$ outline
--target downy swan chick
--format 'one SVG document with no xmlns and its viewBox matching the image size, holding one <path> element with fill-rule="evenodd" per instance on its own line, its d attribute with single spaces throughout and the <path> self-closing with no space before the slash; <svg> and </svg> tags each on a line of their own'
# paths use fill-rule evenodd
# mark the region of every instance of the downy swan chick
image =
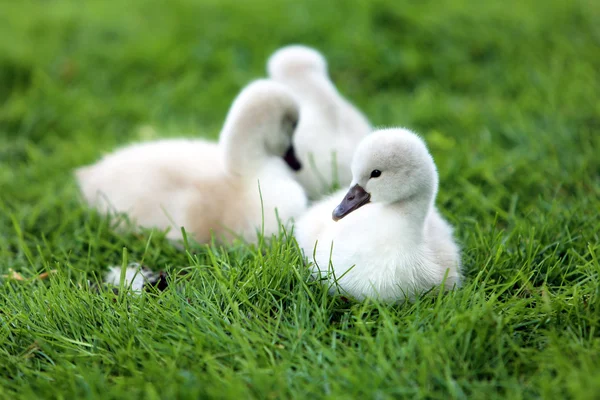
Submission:
<svg viewBox="0 0 600 400">
<path fill-rule="evenodd" d="M 331 289 L 358 299 L 375 298 L 388 302 L 410 299 L 443 283 L 447 290 L 461 284 L 460 251 L 454 240 L 452 227 L 440 216 L 434 204 L 438 186 L 438 176 L 435 164 L 425 144 L 417 135 L 406 129 L 386 129 L 374 132 L 362 141 L 356 151 L 352 165 L 352 180 L 349 191 L 345 195 L 341 192 L 312 207 L 296 224 L 296 239 L 310 261 L 314 261 L 313 274 L 319 277 L 327 276 L 331 284 L 337 278 L 337 289 L 334 283 Z"/>
<path fill-rule="evenodd" d="M 351 181 L 350 167 L 354 151 L 359 142 L 371 131 L 370 124 L 357 108 L 352 105 L 339 93 L 329 77 L 325 58 L 315 50 L 304 46 L 294 45 L 285 47 L 275 52 L 268 61 L 268 73 L 270 77 L 288 86 L 299 100 L 301 111 L 301 117 L 294 138 L 294 143 L 298 156 L 304 167 L 298 174 L 298 179 L 311 199 L 317 199 L 330 192 L 333 186 L 346 187 Z"/>
<path fill-rule="evenodd" d="M 86 202 L 104 212 L 125 213 L 139 225 L 145 227 L 170 228 L 168 238 L 181 239 L 180 227 L 184 227 L 189 235 L 199 242 L 208 242 L 213 232 L 218 240 L 230 240 L 237 235 L 248 241 L 256 241 L 258 231 L 263 230 L 266 237 L 279 231 L 278 217 L 283 224 L 306 210 L 307 200 L 303 187 L 295 180 L 294 171 L 301 168 L 293 149 L 292 138 L 299 116 L 298 104 L 285 86 L 271 80 L 259 80 L 245 87 L 232 104 L 217 143 L 200 140 L 173 139 L 131 145 L 106 156 L 96 164 L 78 169 L 75 174 Z"/>
</svg>

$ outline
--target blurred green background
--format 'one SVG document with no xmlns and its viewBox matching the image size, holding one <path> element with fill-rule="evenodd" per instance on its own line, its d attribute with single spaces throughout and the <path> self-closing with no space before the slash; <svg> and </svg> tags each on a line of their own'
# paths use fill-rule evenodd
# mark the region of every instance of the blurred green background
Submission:
<svg viewBox="0 0 600 400">
<path fill-rule="evenodd" d="M 193 0 L 11 1 L 0 2 L 0 274 L 14 268 L 28 278 L 47 269 L 59 269 L 59 278 L 51 284 L 0 285 L 0 384 L 5 396 L 28 395 L 105 396 L 211 393 L 215 397 L 222 390 L 244 396 L 301 397 L 306 393 L 336 397 L 344 395 L 383 397 L 390 395 L 436 398 L 472 398 L 548 396 L 590 398 L 600 391 L 598 322 L 600 171 L 600 2 L 589 0 L 529 0 L 516 2 L 451 0 L 431 1 L 267 1 Z M 131 259 L 142 259 L 158 269 L 189 262 L 160 237 L 147 247 L 147 236 L 124 235 L 107 228 L 107 221 L 81 206 L 71 169 L 96 160 L 101 154 L 129 142 L 171 136 L 216 137 L 232 99 L 248 81 L 265 75 L 265 62 L 273 51 L 291 42 L 314 46 L 327 57 L 331 76 L 341 92 L 367 114 L 375 127 L 404 125 L 424 135 L 440 171 L 439 207 L 454 225 L 463 249 L 467 285 L 450 300 L 396 308 L 329 303 L 323 312 L 318 304 L 302 303 L 306 319 L 289 324 L 290 333 L 322 312 L 346 323 L 343 328 L 325 318 L 312 339 L 280 335 L 282 348 L 268 347 L 258 324 L 244 345 L 240 335 L 225 350 L 148 336 L 140 344 L 118 334 L 122 322 L 83 315 L 93 311 L 69 286 L 121 262 L 123 246 L 129 249 Z M 181 317 L 175 293 L 165 293 L 162 301 L 142 300 L 147 319 L 131 320 L 143 330 L 157 324 L 168 327 Z M 277 318 L 295 318 L 300 279 L 288 288 L 269 283 L 291 308 L 281 308 Z M 84 323 L 95 318 L 114 329 L 115 344 Z M 68 319 L 81 314 L 79 339 L 74 339 Z M 47 326 L 46 304 L 57 308 L 53 318 L 65 323 Z M 204 377 L 193 366 L 208 362 L 206 357 L 214 358 Z M 79 342 L 91 336 L 101 357 Z M 241 355 L 233 361 L 221 360 L 219 350 Z M 173 344 L 185 349 L 187 355 L 175 357 Z M 206 341 L 209 335 L 199 328 L 194 334 Z M 221 290 L 234 290 L 236 283 L 228 282 Z M 106 299 L 99 309 L 109 310 L 112 303 Z M 265 315 L 272 315 L 263 297 Z"/>
<path fill-rule="evenodd" d="M 293 42 L 315 46 L 329 59 L 331 75 L 343 94 L 365 111 L 375 126 L 404 125 L 423 133 L 431 143 L 443 173 L 449 168 L 452 176 L 482 158 L 495 157 L 496 169 L 491 175 L 519 172 L 520 167 L 542 179 L 569 180 L 568 168 L 577 168 L 577 151 L 559 152 L 598 127 L 599 7 L 592 1 L 561 1 L 490 2 L 482 4 L 458 0 L 430 2 L 352 1 L 315 2 L 147 1 L 134 0 L 129 2 L 93 1 L 4 2 L 0 16 L 0 141 L 4 161 L 21 162 L 32 143 L 37 151 L 67 151 L 71 154 L 43 160 L 47 167 L 38 173 L 45 174 L 95 160 L 100 153 L 126 141 L 156 136 L 187 135 L 216 136 L 232 99 L 247 81 L 265 75 L 265 61 L 276 48 Z M 469 150 L 469 157 L 455 157 L 453 151 Z M 542 161 L 549 164 L 542 169 L 529 166 Z M 12 184 L 4 171 L 1 183 Z"/>
</svg>

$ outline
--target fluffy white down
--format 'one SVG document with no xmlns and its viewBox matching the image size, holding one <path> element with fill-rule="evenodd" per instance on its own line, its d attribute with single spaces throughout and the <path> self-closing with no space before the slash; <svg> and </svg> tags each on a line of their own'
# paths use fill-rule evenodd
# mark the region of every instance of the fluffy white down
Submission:
<svg viewBox="0 0 600 400">
<path fill-rule="evenodd" d="M 257 239 L 257 231 L 263 230 L 266 236 L 277 233 L 280 228 L 279 221 L 286 224 L 306 210 L 307 199 L 303 188 L 295 181 L 293 172 L 281 157 L 291 144 L 294 123 L 298 116 L 297 104 L 287 89 L 276 82 L 261 80 L 247 86 L 232 105 L 218 143 L 201 140 L 173 139 L 130 145 L 104 157 L 95 164 L 77 169 L 76 177 L 86 203 L 105 213 L 125 213 L 137 224 L 144 227 L 170 228 L 168 238 L 181 239 L 181 227 L 185 228 L 188 235 L 201 242 L 210 241 L 212 232 L 220 240 L 228 241 L 237 236 L 251 242 Z"/>
<path fill-rule="evenodd" d="M 359 142 L 371 131 L 370 124 L 363 114 L 340 94 L 328 76 L 326 59 L 318 52 L 306 46 L 292 45 L 278 50 L 269 59 L 267 68 L 269 77 L 288 86 L 300 102 L 301 116 L 294 138 L 294 144 L 299 158 L 305 166 L 298 174 L 298 179 L 306 190 L 310 199 L 317 199 L 330 192 L 333 185 L 337 183 L 341 187 L 348 185 L 351 179 L 350 167 L 354 151 Z"/>
<path fill-rule="evenodd" d="M 448 290 L 460 284 L 460 251 L 453 238 L 452 228 L 441 216 L 433 204 L 437 188 L 437 173 L 433 161 L 421 139 L 411 132 L 403 129 L 392 129 L 375 132 L 363 141 L 357 150 L 353 165 L 353 179 L 351 186 L 358 184 L 371 194 L 371 202 L 351 212 L 336 222 L 332 219 L 332 212 L 345 196 L 345 191 L 340 191 L 311 207 L 295 226 L 296 240 L 312 264 L 313 276 L 326 279 L 331 285 L 331 293 L 336 291 L 357 299 L 374 298 L 389 302 L 412 298 L 443 283 Z M 373 169 L 382 170 L 380 178 L 369 178 Z"/>
<path fill-rule="evenodd" d="M 140 293 L 143 289 L 146 282 L 154 277 L 153 271 L 141 267 L 139 264 L 134 263 L 127 266 L 125 271 L 123 283 L 124 287 L 130 288 L 133 293 Z M 122 267 L 118 266 L 113 266 L 108 269 L 103 281 L 114 286 L 119 286 L 121 281 Z"/>
</svg>

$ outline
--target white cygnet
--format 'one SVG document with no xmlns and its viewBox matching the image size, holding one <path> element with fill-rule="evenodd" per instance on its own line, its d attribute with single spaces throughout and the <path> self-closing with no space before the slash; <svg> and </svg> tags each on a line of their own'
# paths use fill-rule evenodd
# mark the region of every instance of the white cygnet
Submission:
<svg viewBox="0 0 600 400">
<path fill-rule="evenodd" d="M 125 213 L 137 224 L 144 227 L 171 228 L 167 236 L 172 239 L 181 239 L 181 226 L 194 239 L 200 242 L 209 242 L 213 233 L 218 240 L 229 241 L 238 236 L 250 242 L 257 241 L 257 230 L 267 237 L 279 232 L 281 225 L 302 214 L 307 208 L 307 198 L 302 186 L 295 180 L 294 171 L 300 169 L 301 165 L 295 156 L 292 139 L 299 116 L 299 108 L 290 91 L 282 84 L 269 80 L 258 80 L 245 87 L 232 104 L 217 143 L 202 140 L 174 139 L 129 145 L 106 156 L 94 165 L 78 168 L 76 175 L 82 194 L 88 204 L 103 212 Z"/>
<path fill-rule="evenodd" d="M 328 75 L 326 59 L 318 52 L 306 46 L 292 45 L 276 51 L 270 58 L 267 66 L 269 77 L 288 86 L 300 102 L 300 119 L 294 138 L 294 143 L 298 156 L 304 167 L 298 174 L 298 179 L 311 199 L 317 199 L 332 191 L 332 187 L 346 187 L 351 181 L 350 167 L 353 154 L 357 145 L 371 130 L 370 124 L 360 111 L 345 99 L 337 90 Z"/>
<path fill-rule="evenodd" d="M 460 251 L 453 238 L 453 229 L 441 216 L 434 205 L 438 187 L 438 174 L 433 160 L 424 142 L 417 135 L 406 129 L 387 129 L 376 131 L 363 140 L 357 148 L 352 165 L 353 180 L 347 193 L 340 192 L 312 207 L 296 224 L 296 239 L 310 261 L 314 261 L 312 268 L 314 276 L 329 280 L 332 293 L 337 291 L 358 300 L 373 298 L 388 302 L 410 299 L 443 284 L 446 290 L 460 285 L 461 277 Z"/>
</svg>

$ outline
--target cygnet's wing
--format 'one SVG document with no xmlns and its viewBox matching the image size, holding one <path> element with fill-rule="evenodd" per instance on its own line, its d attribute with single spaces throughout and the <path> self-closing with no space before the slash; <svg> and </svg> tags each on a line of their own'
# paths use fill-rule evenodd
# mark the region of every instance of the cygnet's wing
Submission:
<svg viewBox="0 0 600 400">
<path fill-rule="evenodd" d="M 425 241 L 434 258 L 437 265 L 441 266 L 440 274 L 444 273 L 449 269 L 446 283 L 446 287 L 450 288 L 456 284 L 460 284 L 461 278 L 461 268 L 460 249 L 455 240 L 453 234 L 453 229 L 449 223 L 442 217 L 437 209 L 434 206 L 430 211 L 425 226 Z"/>
</svg>

